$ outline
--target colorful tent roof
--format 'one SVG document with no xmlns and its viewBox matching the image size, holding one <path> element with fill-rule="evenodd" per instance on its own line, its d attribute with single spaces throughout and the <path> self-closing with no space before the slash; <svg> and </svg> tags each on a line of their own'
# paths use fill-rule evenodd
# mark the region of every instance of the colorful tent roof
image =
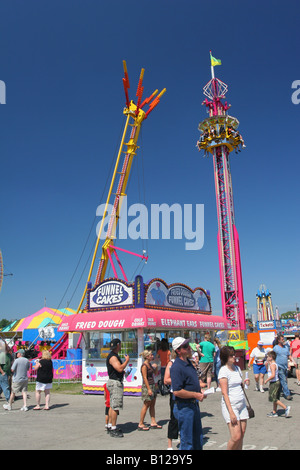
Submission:
<svg viewBox="0 0 300 470">
<path fill-rule="evenodd" d="M 9 332 L 20 332 L 26 329 L 35 329 L 44 327 L 47 325 L 59 325 L 65 317 L 76 313 L 75 311 L 69 308 L 60 309 L 58 310 L 45 307 L 33 314 L 20 320 L 15 321 L 0 331 L 4 333 Z"/>
</svg>

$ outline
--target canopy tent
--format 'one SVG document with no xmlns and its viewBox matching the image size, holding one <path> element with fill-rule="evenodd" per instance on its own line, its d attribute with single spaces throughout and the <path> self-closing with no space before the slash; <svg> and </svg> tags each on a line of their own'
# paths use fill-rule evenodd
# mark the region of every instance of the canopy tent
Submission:
<svg viewBox="0 0 300 470">
<path fill-rule="evenodd" d="M 53 339 L 57 341 L 61 335 L 60 333 L 57 338 L 56 330 L 59 324 L 69 316 L 74 314 L 76 312 L 70 308 L 58 309 L 54 309 L 47 307 L 45 307 L 31 315 L 19 320 L 14 321 L 9 325 L 1 330 L 1 333 L 5 336 L 13 336 L 19 333 L 22 337 L 23 341 L 33 341 L 36 339 L 40 340 L 44 338 L 39 337 L 39 329 L 44 327 L 50 326 L 54 327 L 55 331 L 55 336 Z"/>
</svg>

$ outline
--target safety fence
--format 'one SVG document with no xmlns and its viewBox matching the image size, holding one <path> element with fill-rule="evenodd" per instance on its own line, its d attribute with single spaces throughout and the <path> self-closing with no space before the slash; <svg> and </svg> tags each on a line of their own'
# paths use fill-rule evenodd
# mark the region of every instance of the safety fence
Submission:
<svg viewBox="0 0 300 470">
<path fill-rule="evenodd" d="M 73 360 L 61 359 L 52 359 L 53 367 L 53 383 L 78 383 L 82 382 L 82 360 L 78 359 Z M 35 382 L 37 377 L 37 372 L 34 367 L 36 363 L 36 359 L 32 359 L 30 362 L 30 368 L 28 374 L 29 378 L 29 382 Z"/>
</svg>

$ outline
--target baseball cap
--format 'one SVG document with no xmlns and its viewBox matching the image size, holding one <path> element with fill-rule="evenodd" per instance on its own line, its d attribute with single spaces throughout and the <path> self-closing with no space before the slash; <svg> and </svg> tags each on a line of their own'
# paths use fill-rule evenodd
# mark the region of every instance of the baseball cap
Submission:
<svg viewBox="0 0 300 470">
<path fill-rule="evenodd" d="M 190 338 L 187 339 L 182 337 L 177 337 L 173 340 L 172 344 L 172 348 L 174 351 L 183 346 L 189 343 L 190 342 Z"/>
<path fill-rule="evenodd" d="M 260 340 L 260 341 L 257 342 L 258 345 L 264 345 L 264 342 Z"/>
<path fill-rule="evenodd" d="M 17 350 L 17 353 L 21 354 L 23 357 L 25 354 L 25 350 L 24 349 L 21 349 Z"/>
<path fill-rule="evenodd" d="M 111 340 L 110 344 L 110 348 L 113 349 L 117 347 L 117 345 L 121 343 L 121 340 L 117 338 L 115 338 Z"/>
</svg>

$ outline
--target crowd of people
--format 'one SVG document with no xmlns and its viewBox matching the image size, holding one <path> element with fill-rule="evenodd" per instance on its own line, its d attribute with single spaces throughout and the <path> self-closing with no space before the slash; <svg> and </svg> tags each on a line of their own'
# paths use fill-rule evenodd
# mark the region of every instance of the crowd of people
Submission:
<svg viewBox="0 0 300 470">
<path fill-rule="evenodd" d="M 166 340 L 159 347 L 160 354 L 163 359 L 163 368 L 161 378 L 168 389 L 169 395 L 170 418 L 167 431 L 167 450 L 172 450 L 174 441 L 180 439 L 179 450 L 203 450 L 203 434 L 200 409 L 200 404 L 207 396 L 211 388 L 212 379 L 216 381 L 215 391 L 221 391 L 221 412 L 229 431 L 228 450 L 242 450 L 248 420 L 251 416 L 246 390 L 250 384 L 247 372 L 245 379 L 241 370 L 237 365 L 235 349 L 230 346 L 222 346 L 217 337 L 212 343 L 210 335 L 206 334 L 203 341 L 199 343 L 192 343 L 189 338 L 177 337 L 172 341 L 172 353 Z M 272 411 L 265 415 L 272 418 L 278 417 L 277 411 L 278 407 L 283 408 L 285 417 L 290 416 L 291 406 L 284 404 L 281 399 L 281 393 L 287 401 L 292 399 L 287 383 L 288 361 L 292 361 L 297 369 L 297 382 L 299 386 L 300 344 L 299 334 L 295 334 L 295 340 L 290 344 L 286 342 L 284 336 L 279 334 L 275 340 L 272 348 L 265 349 L 263 344 L 260 340 L 250 355 L 249 370 L 253 364 L 255 391 L 265 392 L 264 385 L 269 384 L 269 400 L 272 404 Z M 111 342 L 112 353 L 106 358 L 109 378 L 105 400 L 107 433 L 114 437 L 124 437 L 121 428 L 116 426 L 116 418 L 123 407 L 123 387 L 122 382 L 125 369 L 129 359 L 126 355 L 124 363 L 117 353 L 121 350 L 121 341 L 117 338 Z M 143 359 L 141 370 L 143 381 L 141 398 L 143 402 L 137 429 L 144 432 L 153 429 L 162 429 L 155 419 L 155 406 L 158 389 L 155 379 L 158 367 L 151 348 L 144 351 L 141 355 Z M 145 419 L 148 409 L 151 421 L 150 425 L 145 424 Z M 117 388 L 113 383 L 116 371 L 119 371 Z M 117 359 L 112 361 L 112 356 Z"/>
<path fill-rule="evenodd" d="M 169 395 L 170 418 L 167 433 L 167 449 L 172 451 L 175 440 L 180 440 L 179 450 L 202 450 L 204 439 L 201 418 L 200 405 L 210 392 L 212 380 L 216 381 L 215 391 L 221 392 L 221 412 L 229 431 L 228 450 L 241 450 L 249 417 L 249 404 L 246 391 L 250 384 L 247 372 L 245 379 L 237 364 L 235 348 L 227 345 L 222 347 L 218 338 L 212 342 L 210 334 L 206 334 L 200 343 L 192 343 L 190 339 L 179 337 L 173 339 L 171 352 L 167 339 L 162 339 L 156 352 L 150 347 L 141 353 L 142 363 L 141 367 L 142 385 L 140 418 L 137 427 L 138 431 L 146 432 L 152 429 L 161 430 L 162 426 L 156 421 L 155 408 L 157 393 L 163 390 L 157 386 L 158 363 L 162 364 L 160 371 L 160 379 Z M 287 382 L 288 369 L 292 363 L 295 368 L 297 383 L 300 387 L 300 338 L 297 332 L 293 341 L 288 343 L 283 334 L 278 334 L 273 343 L 273 347 L 265 348 L 261 340 L 250 354 L 248 369 L 253 368 L 255 390 L 261 393 L 265 392 L 264 386 L 268 385 L 269 394 L 268 399 L 273 408 L 266 416 L 272 418 L 278 417 L 278 407 L 282 408 L 285 417 L 290 417 L 291 406 L 284 403 L 281 397 L 289 401 L 293 399 Z M 124 359 L 120 357 L 121 339 L 115 338 L 110 343 L 110 351 L 106 360 L 108 380 L 104 387 L 105 409 L 105 427 L 110 437 L 123 437 L 122 429 L 117 424 L 119 414 L 123 407 L 123 382 L 125 371 L 130 359 L 126 354 Z M 22 394 L 23 404 L 21 411 L 28 411 L 27 401 L 29 360 L 26 356 L 25 349 L 17 349 L 15 353 L 8 347 L 7 343 L 2 342 L 0 349 L 0 390 L 6 401 L 2 408 L 11 411 L 17 394 Z M 41 359 L 35 359 L 34 368 L 37 374 L 35 395 L 36 403 L 34 410 L 40 410 L 42 391 L 45 395 L 45 410 L 50 410 L 50 393 L 53 377 L 53 366 L 49 350 L 43 349 Z M 148 410 L 150 415 L 150 425 L 145 423 Z"/>
<path fill-rule="evenodd" d="M 2 392 L 6 401 L 3 407 L 6 411 L 11 411 L 17 394 L 21 394 L 23 399 L 23 405 L 20 411 L 28 411 L 27 401 L 28 389 L 28 372 L 30 368 L 30 363 L 28 356 L 30 357 L 30 349 L 26 349 L 21 346 L 15 344 L 13 348 L 10 348 L 7 343 L 1 340 L 0 355 L 0 396 Z M 37 372 L 36 381 L 36 406 L 32 409 L 40 411 L 41 394 L 43 390 L 45 397 L 45 403 L 44 410 L 50 410 L 50 391 L 52 387 L 53 373 L 53 366 L 50 353 L 47 347 L 42 349 L 42 354 L 40 359 L 36 358 L 34 368 Z"/>
</svg>

